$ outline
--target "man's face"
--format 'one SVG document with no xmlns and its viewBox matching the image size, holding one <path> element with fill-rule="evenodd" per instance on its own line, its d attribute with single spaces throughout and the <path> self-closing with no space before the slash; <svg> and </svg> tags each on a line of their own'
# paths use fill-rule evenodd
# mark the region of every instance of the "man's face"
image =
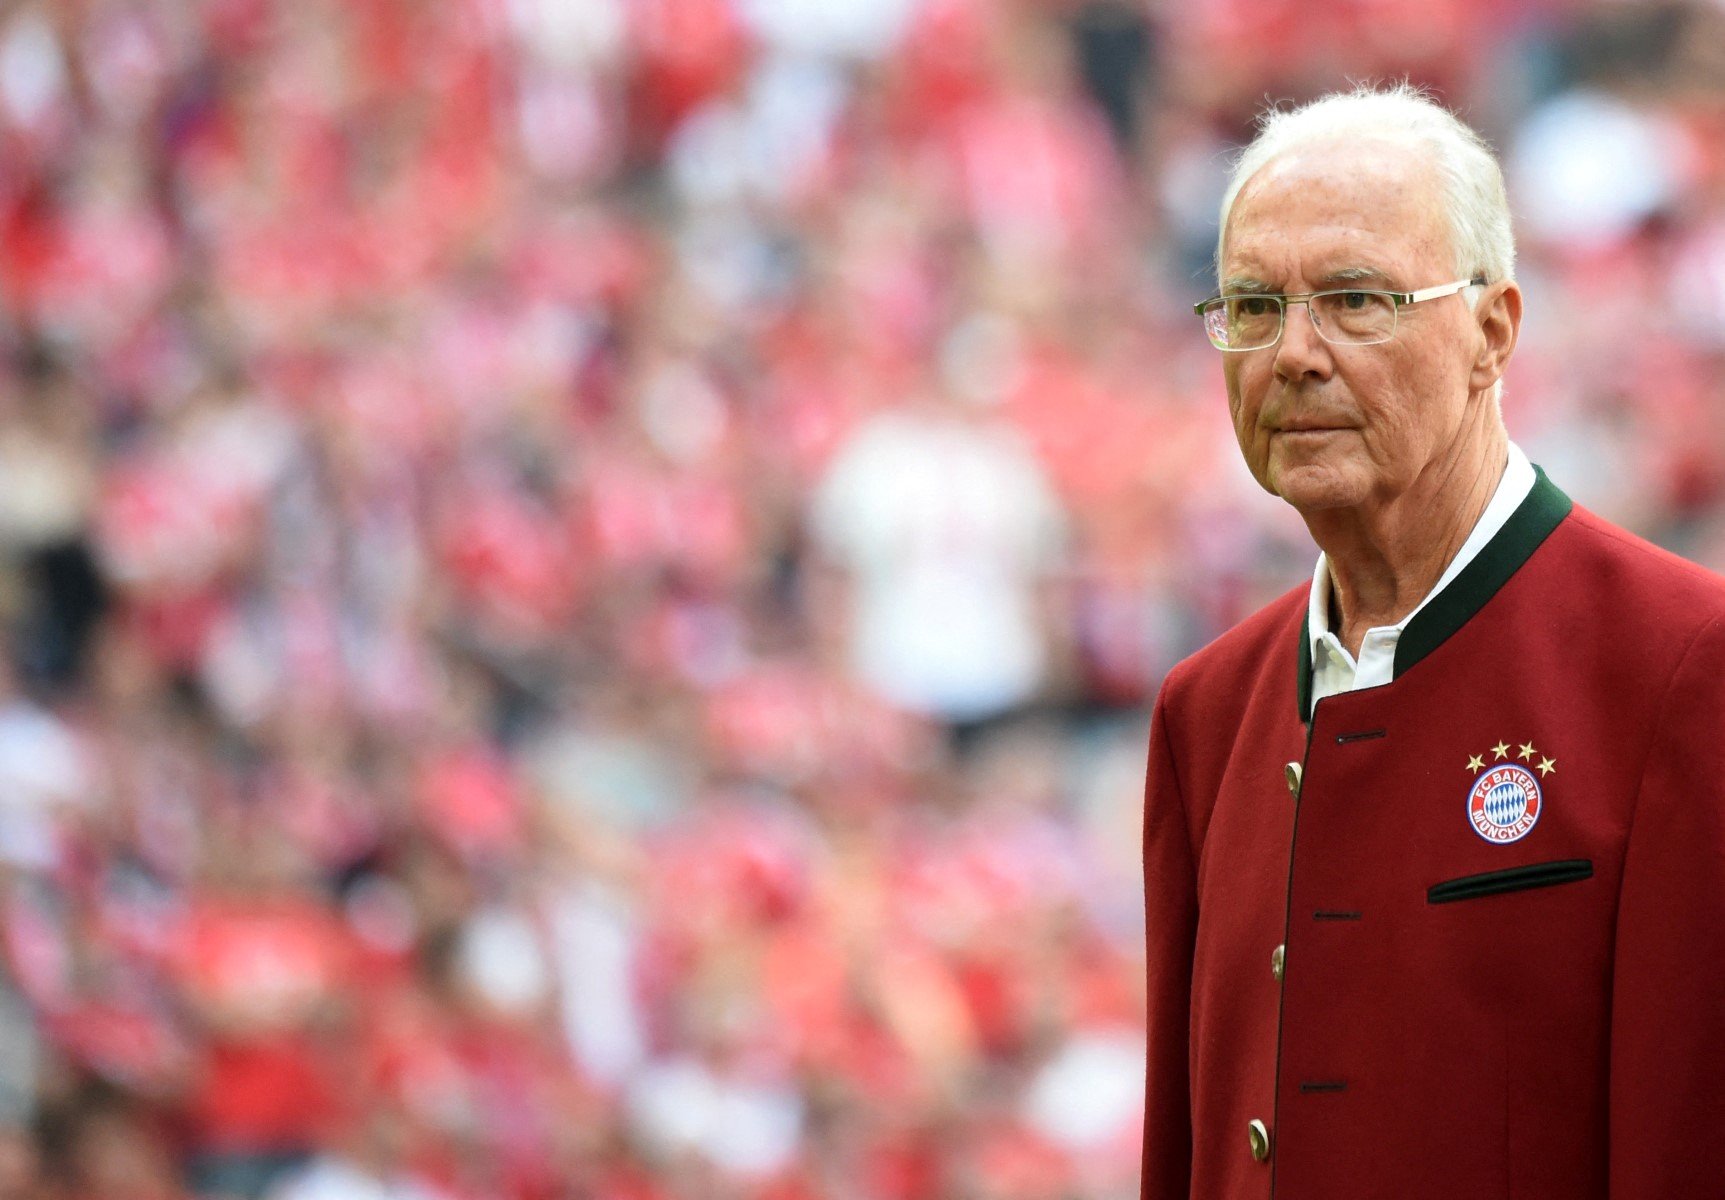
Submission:
<svg viewBox="0 0 1725 1200">
<path fill-rule="evenodd" d="M 1331 344 L 1317 335 L 1305 305 L 1289 306 L 1280 342 L 1270 348 L 1223 355 L 1231 417 L 1246 462 L 1260 484 L 1306 514 L 1332 508 L 1369 509 L 1405 493 L 1428 467 L 1453 456 L 1470 396 L 1469 377 L 1484 340 L 1465 293 L 1401 308 L 1393 340 L 1365 346 Z M 1413 150 L 1380 140 L 1316 143 L 1280 155 L 1251 177 L 1236 198 L 1226 230 L 1221 275 L 1225 292 L 1248 280 L 1285 294 L 1348 287 L 1408 292 L 1458 279 L 1437 171 Z"/>
</svg>

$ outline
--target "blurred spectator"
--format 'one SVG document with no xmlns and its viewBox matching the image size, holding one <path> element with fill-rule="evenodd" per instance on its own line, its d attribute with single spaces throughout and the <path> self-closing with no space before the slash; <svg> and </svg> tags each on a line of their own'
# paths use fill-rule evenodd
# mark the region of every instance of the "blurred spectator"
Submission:
<svg viewBox="0 0 1725 1200">
<path fill-rule="evenodd" d="M 191 1180 L 196 1191 L 252 1198 L 263 1196 L 283 1173 L 302 1164 L 343 1117 L 336 1089 L 328 1030 L 352 988 L 347 937 L 316 893 L 296 847 L 277 834 L 237 817 L 210 830 L 204 875 L 190 889 L 182 928 L 168 952 L 193 1033 L 204 1052 L 190 1082 L 187 1104 Z"/>
<path fill-rule="evenodd" d="M 1061 556 L 1062 514 L 1043 472 L 1013 429 L 967 402 L 932 390 L 864 423 L 837 453 L 814 501 L 813 520 L 818 544 L 852 577 L 851 656 L 856 672 L 896 705 L 953 722 L 971 722 L 999 715 L 1034 698 L 1048 681 L 1051 624 L 1044 592 Z"/>
</svg>

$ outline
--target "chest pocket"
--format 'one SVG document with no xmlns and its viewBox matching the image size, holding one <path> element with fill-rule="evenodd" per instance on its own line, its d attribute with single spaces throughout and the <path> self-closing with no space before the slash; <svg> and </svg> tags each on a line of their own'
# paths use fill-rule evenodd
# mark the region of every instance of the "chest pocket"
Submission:
<svg viewBox="0 0 1725 1200">
<path fill-rule="evenodd" d="M 1461 877 L 1432 885 L 1427 892 L 1428 905 L 1468 900 L 1518 891 L 1552 886 L 1585 880 L 1593 875 L 1592 861 L 1585 859 L 1571 859 L 1532 864 Z"/>
</svg>

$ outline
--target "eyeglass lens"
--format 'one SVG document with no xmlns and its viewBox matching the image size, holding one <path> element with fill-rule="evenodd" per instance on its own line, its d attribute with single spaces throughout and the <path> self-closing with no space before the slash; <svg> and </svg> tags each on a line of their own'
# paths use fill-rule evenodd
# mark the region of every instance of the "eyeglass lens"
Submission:
<svg viewBox="0 0 1725 1200">
<path fill-rule="evenodd" d="M 1313 295 L 1308 302 L 1319 335 L 1332 342 L 1362 344 L 1387 340 L 1393 335 L 1397 316 L 1395 304 L 1387 295 L 1363 291 L 1338 291 Z M 1204 313 L 1207 332 L 1215 344 L 1226 349 L 1252 349 L 1274 344 L 1280 334 L 1286 308 L 1280 296 L 1238 296 L 1221 299 Z"/>
</svg>

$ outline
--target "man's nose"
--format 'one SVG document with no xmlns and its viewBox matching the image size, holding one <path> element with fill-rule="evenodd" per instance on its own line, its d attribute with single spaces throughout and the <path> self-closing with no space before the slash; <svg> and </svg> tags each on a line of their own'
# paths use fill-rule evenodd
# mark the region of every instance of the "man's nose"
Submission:
<svg viewBox="0 0 1725 1200">
<path fill-rule="evenodd" d="M 1289 304 L 1283 315 L 1283 326 L 1280 339 L 1276 345 L 1274 369 L 1276 376 L 1289 383 L 1308 376 L 1327 379 L 1333 366 L 1327 342 L 1319 336 L 1308 303 Z"/>
</svg>

